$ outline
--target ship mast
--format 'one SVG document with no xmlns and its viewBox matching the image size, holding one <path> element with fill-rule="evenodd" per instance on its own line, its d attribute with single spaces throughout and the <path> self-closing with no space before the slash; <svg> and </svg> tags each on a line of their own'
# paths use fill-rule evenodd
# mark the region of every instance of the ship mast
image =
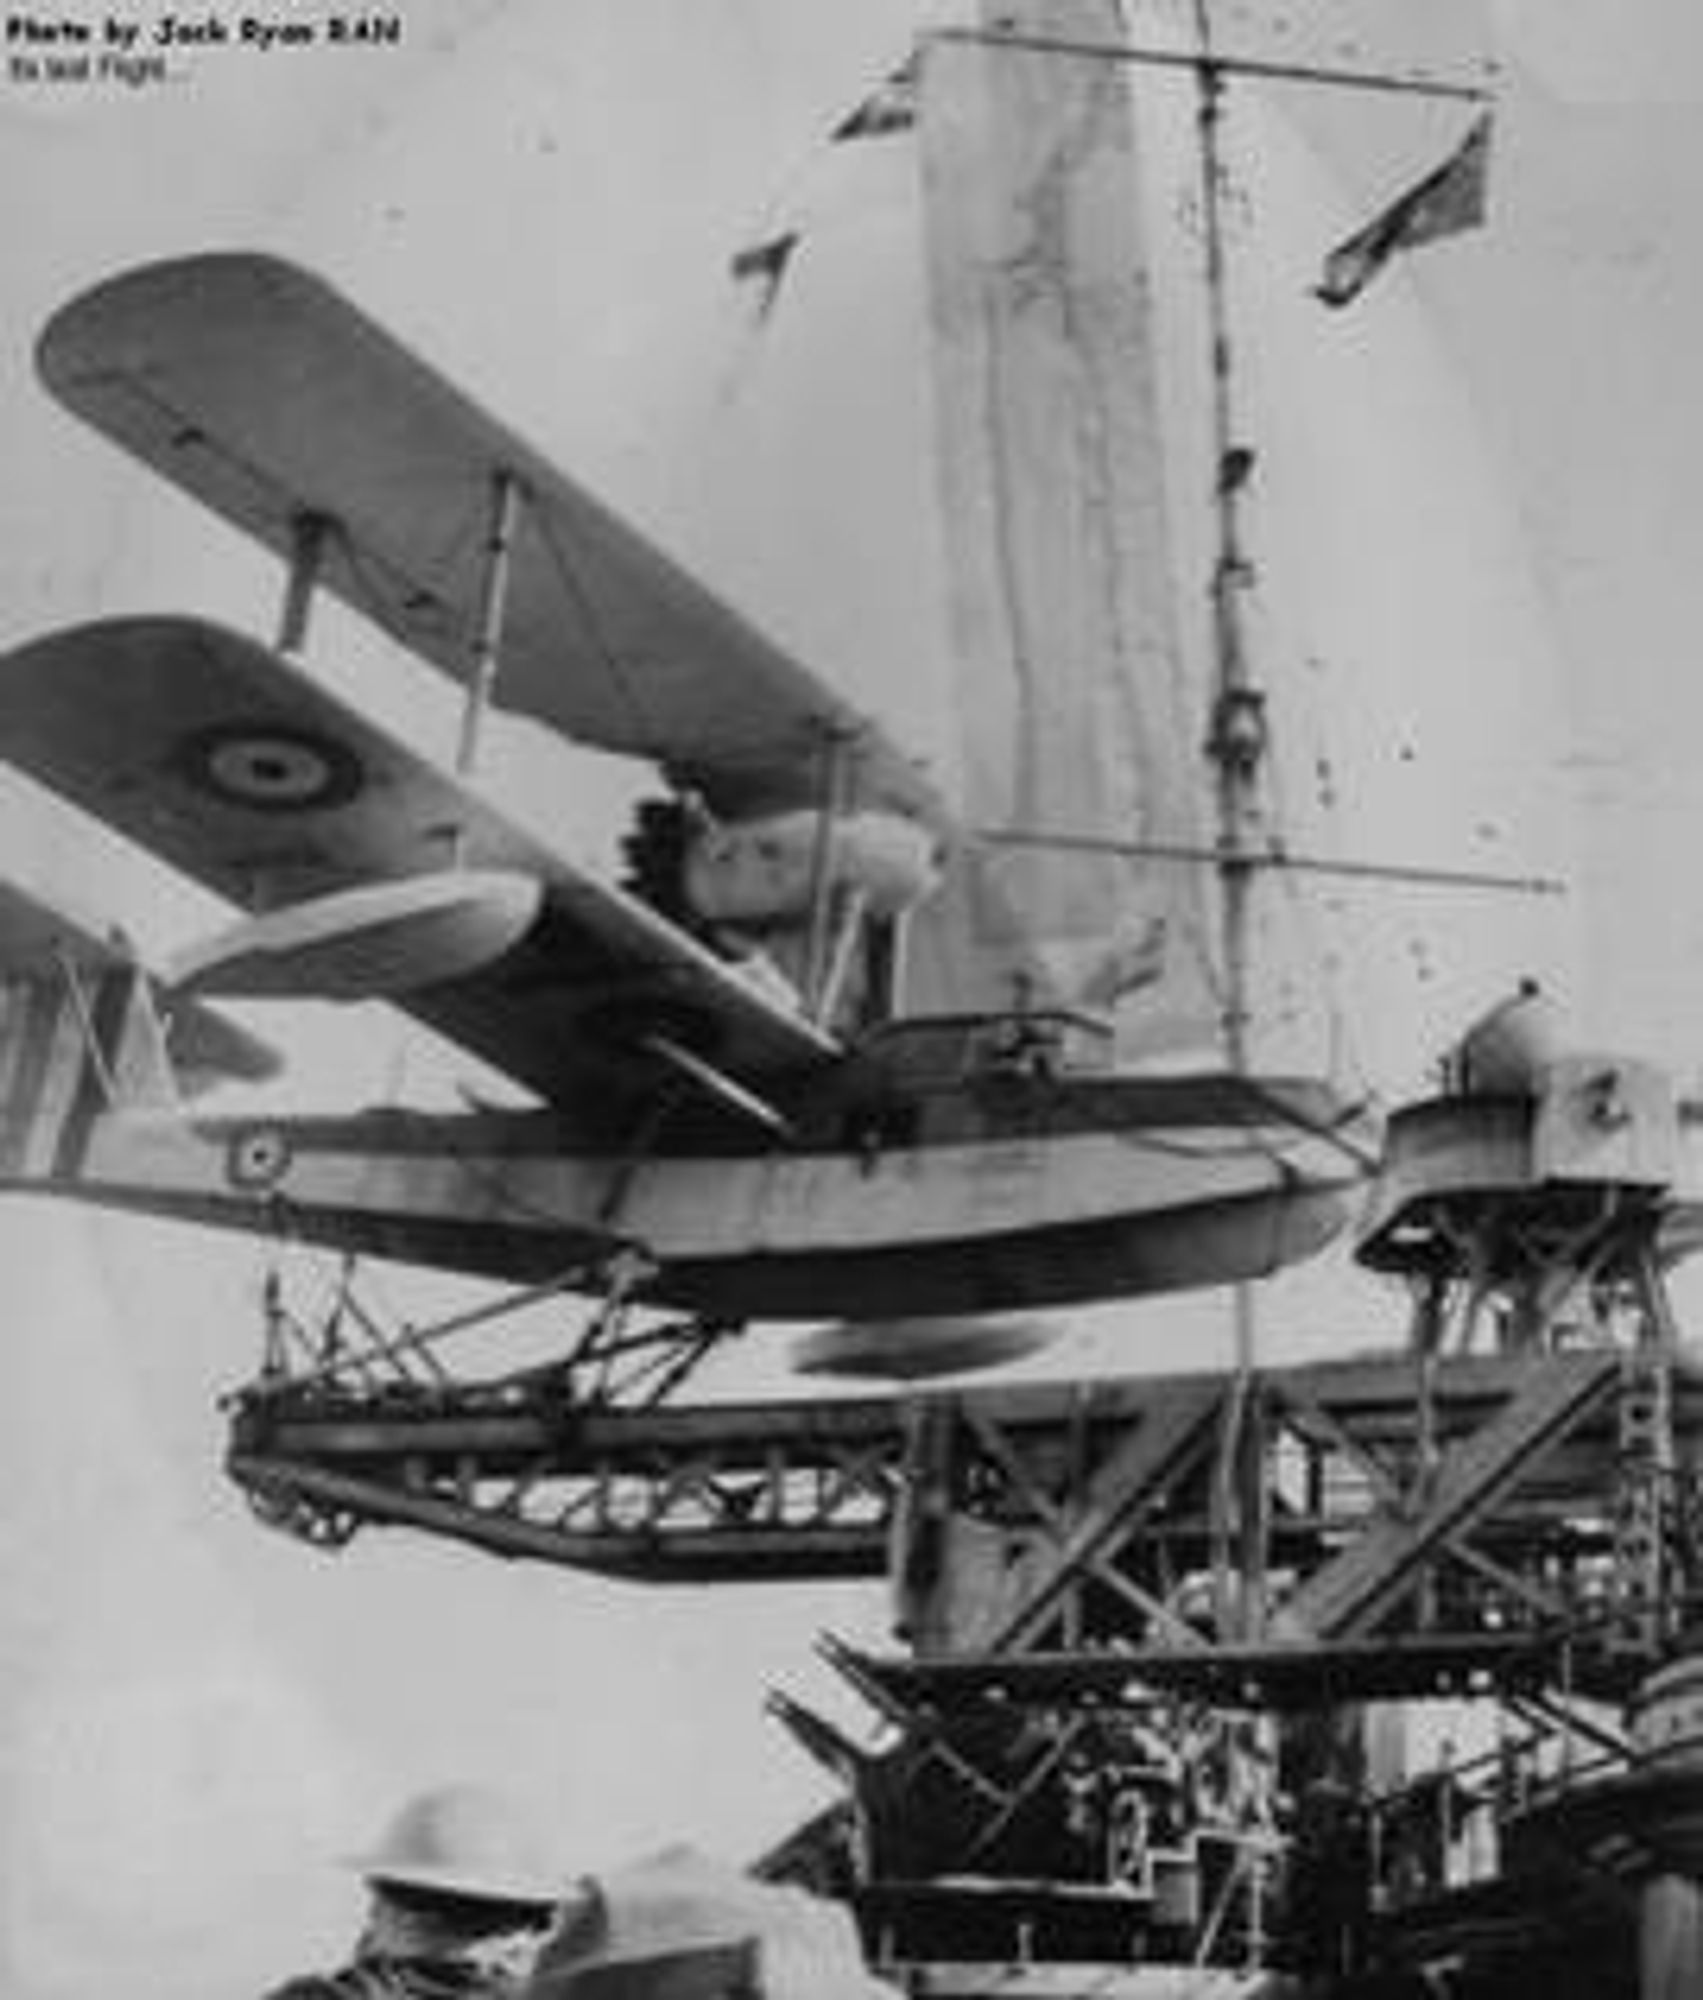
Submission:
<svg viewBox="0 0 1703 2000">
<path fill-rule="evenodd" d="M 1217 849 L 1221 896 L 1222 1033 L 1230 1071 L 1244 1075 L 1249 1065 L 1249 937 L 1251 892 L 1260 809 L 1260 774 L 1266 748 L 1264 695 L 1253 681 L 1242 622 L 1242 595 L 1253 575 L 1244 544 L 1241 504 L 1254 455 L 1237 441 L 1224 227 L 1222 127 L 1226 76 L 1212 52 L 1209 0 L 1193 0 L 1199 46 L 1197 127 L 1211 384 L 1210 411 L 1216 544 L 1211 577 L 1213 688 L 1207 751 L 1216 769 Z"/>
<path fill-rule="evenodd" d="M 1143 839 L 1144 826 L 1118 836 L 1039 825 L 988 829 L 984 837 L 1003 845 L 1104 854 L 1211 871 L 1217 886 L 1208 1012 L 1215 1013 L 1219 1059 L 1233 1077 L 1251 1078 L 1259 1066 L 1253 1010 L 1256 896 L 1261 872 L 1281 868 L 1442 883 L 1466 881 L 1456 872 L 1296 855 L 1278 846 L 1267 823 L 1264 774 L 1269 755 L 1267 706 L 1245 631 L 1245 597 L 1253 581 L 1243 515 L 1256 454 L 1239 435 L 1224 128 L 1233 79 L 1482 101 L 1479 86 L 1302 62 L 1276 61 L 1219 48 L 1208 0 L 1189 0 L 1192 33 L 1184 45 L 1138 45 L 1111 4 L 1073 16 L 1061 0 L 1008 11 L 989 2 L 984 26 L 939 28 L 931 39 L 1017 52 L 1059 63 L 1175 72 L 1194 93 L 1198 225 L 1204 294 L 1205 450 L 1210 489 L 1205 595 L 1210 616 L 1203 651 L 1203 755 L 1211 773 L 1212 823 L 1201 840 Z M 1140 452 L 1159 453 L 1153 436 L 1118 426 L 1118 411 L 1157 400 L 1154 383 L 1108 339 L 1092 351 L 1088 371 L 1074 352 L 1052 375 L 1070 382 L 1086 372 L 1097 392 L 1072 404 L 1031 392 L 1022 407 L 1031 428 L 1004 460 L 987 448 L 984 408 L 955 405 L 1009 537 L 1037 541 L 1034 596 L 1043 613 L 1072 590 L 1106 600 L 1125 623 L 1100 641 L 1126 663 L 1135 644 L 1156 645 L 1118 591 L 1134 561 L 1170 564 L 1170 551 L 1143 534 L 1132 505 L 1083 560 L 1038 509 L 1015 506 L 1010 466 L 1035 461 L 1058 482 L 1108 481 L 1107 467 L 1072 452 L 1071 440 L 1095 424 L 1105 427 L 1104 458 L 1126 465 Z M 1266 1491 L 1249 1443 L 1258 1434 L 1254 1292 L 1233 1288 L 1233 1388 L 1226 1400 L 1212 1510 L 1217 1621 L 1224 1636 L 1256 1637 L 1263 1618 Z M 1051 283 L 1035 245 L 1058 191 L 1028 192 L 1023 213 L 1036 242 L 1006 243 L 983 206 L 954 181 L 962 232 L 989 258 L 998 247 L 1003 282 Z M 988 577 L 976 576 L 990 625 L 1004 637 L 1015 704 L 1027 700 L 1031 718 L 1053 690 L 1037 690 L 1034 649 L 1006 597 L 1022 580 L 1003 548 Z M 955 265 L 955 304 L 978 325 L 980 266 L 972 284 Z M 1069 407 L 1058 452 L 1035 460 L 1049 415 Z M 1103 259 L 1115 254 L 1103 219 L 1098 232 L 1084 221 L 1083 240 Z M 1030 773 L 1022 788 L 1025 798 L 1064 801 L 1063 787 L 1042 788 Z M 973 352 L 966 377 L 987 393 L 988 355 Z M 1186 777 L 1173 761 L 1161 776 L 1198 790 L 1203 768 Z M 1128 262 L 1141 254 L 1126 229 L 1115 245 Z M 1162 634 L 1165 667 L 1175 665 L 1175 635 Z M 1114 520 L 1116 494 L 1100 497 L 1100 519 Z M 1090 332 L 1109 317 L 1098 309 L 1079 316 Z M 1113 208 L 1117 191 L 1102 185 L 1097 196 Z M 1065 148 L 1048 170 L 1074 157 Z"/>
<path fill-rule="evenodd" d="M 1265 696 L 1256 678 L 1245 633 L 1242 602 L 1254 576 L 1245 538 L 1242 504 L 1257 456 L 1238 433 L 1225 211 L 1224 115 L 1228 73 L 1243 66 L 1220 56 L 1214 47 L 1211 0 L 1192 0 L 1200 209 L 1210 386 L 1209 405 L 1214 541 L 1210 573 L 1211 695 L 1206 750 L 1215 772 L 1215 864 L 1218 878 L 1222 1041 L 1227 1068 L 1238 1077 L 1250 1072 L 1253 896 L 1257 870 L 1273 858 L 1263 838 L 1262 772 L 1269 746 Z M 1213 1505 L 1217 1623 L 1222 1636 L 1257 1639 L 1264 1625 L 1267 1490 L 1257 1451 L 1255 1288 L 1243 1281 L 1232 1292 L 1233 1390 L 1226 1400 Z M 1430 93 L 1440 88 L 1425 81 L 1295 68 L 1291 80 Z"/>
<path fill-rule="evenodd" d="M 1252 452 L 1236 438 L 1232 338 L 1225 250 L 1222 128 L 1226 79 L 1213 53 L 1210 0 L 1193 0 L 1198 53 L 1196 122 L 1210 373 L 1210 439 L 1215 535 L 1210 587 L 1213 685 L 1206 750 L 1215 768 L 1217 870 L 1220 890 L 1221 1025 L 1226 1063 L 1233 1076 L 1249 1071 L 1251 906 L 1263 763 L 1268 742 L 1263 693 L 1254 682 L 1243 628 L 1242 596 L 1252 577 L 1243 535 L 1242 498 L 1254 462 Z M 1225 1403 L 1213 1502 L 1216 1620 L 1221 1636 L 1256 1638 L 1264 1625 L 1265 1481 L 1247 1445 L 1258 1429 L 1249 1422 L 1256 1354 L 1255 1294 L 1243 1281 L 1233 1288 L 1231 1301 L 1234 1383 Z"/>
<path fill-rule="evenodd" d="M 1221 56 L 1214 46 L 1210 0 L 1191 0 L 1196 48 L 1189 59 L 1197 88 L 1196 127 L 1210 390 L 1209 409 L 1214 538 L 1209 589 L 1211 616 L 1211 696 L 1205 749 L 1215 772 L 1215 863 L 1219 886 L 1221 1030 L 1226 1066 L 1240 1077 L 1251 1070 L 1252 902 L 1257 871 L 1275 860 L 1263 829 L 1262 772 L 1269 746 L 1265 695 L 1255 676 L 1244 627 L 1243 601 L 1254 575 L 1244 532 L 1243 501 L 1257 455 L 1239 436 L 1225 214 L 1224 115 L 1228 76 L 1241 71 L 1297 82 L 1452 96 L 1480 96 L 1475 89 L 1417 78 L 1239 61 Z M 1267 1498 L 1264 1477 L 1250 1444 L 1260 1430 L 1250 1406 L 1255 1394 L 1256 1328 L 1254 1288 L 1244 1281 L 1232 1293 L 1234 1392 L 1226 1399 L 1213 1510 L 1217 1617 L 1221 1635 L 1255 1639 L 1263 1629 Z"/>
</svg>

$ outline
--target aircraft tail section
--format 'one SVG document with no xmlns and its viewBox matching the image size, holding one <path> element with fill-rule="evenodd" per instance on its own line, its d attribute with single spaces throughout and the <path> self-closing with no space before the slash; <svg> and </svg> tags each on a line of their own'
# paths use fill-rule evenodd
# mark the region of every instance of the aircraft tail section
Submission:
<svg viewBox="0 0 1703 2000">
<path fill-rule="evenodd" d="M 97 1117 L 114 1110 L 169 1110 L 221 1080 L 261 1081 L 279 1066 L 271 1049 L 199 1001 L 175 1001 L 118 934 L 104 937 L 93 927 L 10 883 L 0 883 L 0 1178 L 10 1181 L 56 1181 L 74 1177 Z"/>
</svg>

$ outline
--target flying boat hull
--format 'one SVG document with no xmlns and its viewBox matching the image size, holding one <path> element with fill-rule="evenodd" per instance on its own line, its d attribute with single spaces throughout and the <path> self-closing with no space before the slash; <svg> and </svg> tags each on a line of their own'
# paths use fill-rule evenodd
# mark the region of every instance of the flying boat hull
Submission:
<svg viewBox="0 0 1703 2000">
<path fill-rule="evenodd" d="M 587 1147 L 568 1121 L 551 1112 L 373 1113 L 347 1118 L 200 1120 L 150 1110 L 90 1112 L 87 1092 L 63 1090 L 60 1113 L 13 1137 L 0 1159 L 8 1183 L 106 1204 L 528 1283 L 584 1273 L 584 1290 L 599 1290 L 622 1255 L 641 1273 L 634 1295 L 721 1320 L 969 1313 L 1077 1302 L 1255 1279 L 1316 1250 L 1343 1224 L 1357 1177 L 1342 1133 L 1307 1092 L 1219 1076 L 1162 1080 L 1106 1077 L 985 1079 L 882 1103 L 879 1118 L 838 1097 L 801 1108 L 793 1136 L 730 1147 L 724 1125 L 684 1123 L 677 1142 L 648 1156 Z M 882 1124 L 920 1128 L 902 1141 L 882 1137 Z"/>
</svg>

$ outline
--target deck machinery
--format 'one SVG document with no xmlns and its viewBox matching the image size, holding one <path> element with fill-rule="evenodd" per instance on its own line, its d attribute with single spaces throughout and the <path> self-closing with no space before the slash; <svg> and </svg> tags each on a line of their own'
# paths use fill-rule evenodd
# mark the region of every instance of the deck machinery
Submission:
<svg viewBox="0 0 1703 2000">
<path fill-rule="evenodd" d="M 1463 1050 L 1441 1094 L 1393 1116 L 1359 1248 L 1360 1261 L 1401 1281 L 1411 1303 L 1406 1341 L 1345 1359 L 1255 1370 L 983 1386 L 840 1401 L 694 1405 L 669 1383 L 715 1328 L 632 1333 L 608 1315 L 565 1362 L 476 1383 L 447 1372 L 429 1331 L 308 1330 L 273 1296 L 266 1367 L 233 1401 L 229 1469 L 265 1520 L 332 1547 L 370 1524 L 402 1524 L 513 1555 L 645 1581 L 889 1578 L 898 1645 L 889 1657 L 823 1645 L 884 1726 L 867 1744 L 784 1696 L 775 1712 L 845 1782 L 846 1800 L 765 1862 L 854 1900 L 874 1960 L 925 1994 L 1439 1993 L 1676 2000 L 1703 1982 L 1703 1359 L 1677 1338 L 1667 1273 L 1696 1230 L 1681 1171 L 1688 1118 L 1662 1074 L 1641 1063 L 1539 1052 L 1503 1024 Z"/>
</svg>

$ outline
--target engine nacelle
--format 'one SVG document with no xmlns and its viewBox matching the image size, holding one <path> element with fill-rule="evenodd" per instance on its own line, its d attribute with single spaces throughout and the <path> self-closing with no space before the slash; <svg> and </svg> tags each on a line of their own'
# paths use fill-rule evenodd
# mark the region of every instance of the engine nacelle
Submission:
<svg viewBox="0 0 1703 2000">
<path fill-rule="evenodd" d="M 711 828 L 695 838 L 685 860 L 685 895 L 694 913 L 707 922 L 757 930 L 794 927 L 809 921 L 824 837 L 823 814 L 803 809 Z M 830 888 L 861 893 L 871 917 L 891 917 L 914 905 L 931 891 L 939 876 L 939 860 L 935 835 L 914 820 L 893 813 L 861 812 L 838 817 L 827 831 L 826 864 Z"/>
</svg>

